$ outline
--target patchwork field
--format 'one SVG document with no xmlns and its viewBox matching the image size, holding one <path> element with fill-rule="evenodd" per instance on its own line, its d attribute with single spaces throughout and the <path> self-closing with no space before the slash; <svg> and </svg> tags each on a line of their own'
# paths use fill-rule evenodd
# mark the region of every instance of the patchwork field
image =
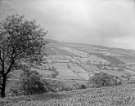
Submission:
<svg viewBox="0 0 135 106">
<path fill-rule="evenodd" d="M 126 80 L 127 76 L 129 80 L 131 77 L 132 79 L 135 74 L 135 51 L 122 49 L 114 48 L 110 48 L 101 46 L 97 46 L 93 45 L 85 44 L 69 43 L 61 42 L 50 40 L 50 41 L 47 46 L 46 51 L 48 55 L 48 57 L 45 57 L 46 62 L 47 60 L 48 66 L 48 67 L 52 67 L 55 68 L 55 72 L 57 72 L 57 75 L 54 77 L 62 80 L 71 79 L 88 80 L 90 76 L 91 76 L 96 73 L 100 72 L 104 72 L 112 75 L 112 74 Z M 49 74 L 48 76 L 53 73 L 48 70 L 47 74 Z M 46 73 L 45 70 L 38 70 L 44 72 Z M 43 63 L 42 67 L 45 67 Z"/>
</svg>

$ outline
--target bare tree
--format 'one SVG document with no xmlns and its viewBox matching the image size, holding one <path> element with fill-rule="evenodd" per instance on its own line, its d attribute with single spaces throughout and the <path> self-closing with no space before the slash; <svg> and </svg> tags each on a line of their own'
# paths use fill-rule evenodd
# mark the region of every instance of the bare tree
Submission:
<svg viewBox="0 0 135 106">
<path fill-rule="evenodd" d="M 6 84 L 8 77 L 9 73 L 10 73 L 15 70 L 23 68 L 21 66 L 28 62 L 31 63 L 35 62 L 36 61 L 40 62 L 42 58 L 43 54 L 43 48 L 46 43 L 45 42 L 44 37 L 46 34 L 40 27 L 39 25 L 35 24 L 35 21 L 30 21 L 26 20 L 23 16 L 16 15 L 12 15 L 12 16 L 7 17 L 4 21 L 0 23 L 0 81 L 1 97 L 5 97 Z"/>
</svg>

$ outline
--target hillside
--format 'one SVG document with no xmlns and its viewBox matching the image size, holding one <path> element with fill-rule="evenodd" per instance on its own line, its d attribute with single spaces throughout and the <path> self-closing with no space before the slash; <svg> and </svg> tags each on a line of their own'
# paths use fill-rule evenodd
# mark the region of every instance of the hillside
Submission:
<svg viewBox="0 0 135 106">
<path fill-rule="evenodd" d="M 3 105 L 7 104 L 7 106 L 20 106 L 22 105 L 27 106 L 31 105 L 32 106 L 38 105 L 37 106 L 49 105 L 54 106 L 58 105 L 59 106 L 64 105 L 87 106 L 91 105 L 92 106 L 134 106 L 135 102 L 135 82 L 134 84 L 135 78 L 135 51 L 116 48 L 111 48 L 100 46 L 86 44 L 70 43 L 60 42 L 52 40 L 49 40 L 49 41 L 45 49 L 47 56 L 44 56 L 44 61 L 41 65 L 35 66 L 31 69 L 38 71 L 46 81 L 48 81 L 57 89 L 61 91 L 62 92 L 50 92 L 43 94 L 27 96 L 23 96 L 11 97 L 10 96 L 2 100 L 0 100 L 0 104 L 4 104 Z M 100 73 L 98 72 L 103 72 L 120 78 L 124 81 L 130 81 L 134 83 L 123 84 L 119 86 L 95 88 L 90 88 L 79 90 L 75 90 L 78 88 L 82 85 L 87 85 L 88 79 L 96 73 Z M 15 72 L 14 77 L 18 78 L 20 72 Z M 13 87 L 11 85 L 12 83 L 11 82 L 8 86 Z M 70 91 L 64 91 L 66 90 L 72 90 Z"/>
<path fill-rule="evenodd" d="M 124 80 L 134 80 L 135 76 L 135 51 L 116 48 L 111 48 L 100 46 L 86 44 L 70 43 L 60 42 L 52 40 L 49 40 L 49 41 L 45 50 L 48 56 L 44 58 L 45 62 L 40 66 L 35 66 L 34 70 L 35 68 L 42 76 L 43 74 L 43 78 L 48 79 L 59 81 L 64 83 L 65 85 L 66 86 L 71 87 L 78 85 L 84 84 L 85 85 L 90 76 L 92 76 L 96 73 L 100 72 L 104 72 L 118 77 Z M 46 64 L 47 61 L 47 66 Z"/>
</svg>

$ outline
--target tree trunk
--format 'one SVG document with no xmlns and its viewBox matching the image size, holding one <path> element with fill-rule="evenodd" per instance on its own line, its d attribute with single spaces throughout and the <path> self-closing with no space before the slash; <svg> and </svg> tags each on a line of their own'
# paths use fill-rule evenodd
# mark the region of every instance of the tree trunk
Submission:
<svg viewBox="0 0 135 106">
<path fill-rule="evenodd" d="M 6 87 L 6 82 L 7 78 L 6 75 L 3 75 L 2 85 L 1 92 L 1 96 L 3 99 L 6 95 L 5 93 Z"/>
</svg>

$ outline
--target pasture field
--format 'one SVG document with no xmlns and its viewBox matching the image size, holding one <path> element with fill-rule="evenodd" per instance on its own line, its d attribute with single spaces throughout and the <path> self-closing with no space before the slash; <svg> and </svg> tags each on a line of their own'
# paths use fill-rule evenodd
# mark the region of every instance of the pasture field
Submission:
<svg viewBox="0 0 135 106">
<path fill-rule="evenodd" d="M 126 84 L 128 85 L 124 85 L 112 87 L 96 88 L 91 88 L 87 89 L 70 91 L 66 91 L 55 93 L 51 93 L 36 95 L 29 96 L 11 97 L 11 98 L 9 97 L 5 99 L 1 99 L 0 106 L 135 106 L 135 84 Z"/>
</svg>

